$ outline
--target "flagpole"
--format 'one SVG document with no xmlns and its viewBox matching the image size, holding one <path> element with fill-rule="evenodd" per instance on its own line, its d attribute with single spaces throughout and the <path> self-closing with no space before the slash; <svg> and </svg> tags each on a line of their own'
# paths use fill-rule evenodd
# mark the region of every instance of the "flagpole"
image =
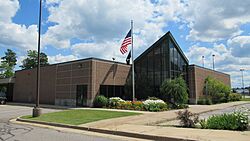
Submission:
<svg viewBox="0 0 250 141">
<path fill-rule="evenodd" d="M 134 71 L 134 62 L 133 47 L 133 20 L 131 20 L 131 36 L 132 40 L 131 49 L 132 53 L 131 51 L 132 55 L 132 89 L 133 97 L 133 101 L 135 101 L 135 86 Z"/>
</svg>

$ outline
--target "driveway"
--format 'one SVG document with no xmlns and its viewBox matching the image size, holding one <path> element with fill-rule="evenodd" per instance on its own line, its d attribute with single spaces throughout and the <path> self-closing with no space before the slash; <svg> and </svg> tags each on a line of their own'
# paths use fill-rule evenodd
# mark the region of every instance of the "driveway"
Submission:
<svg viewBox="0 0 250 141">
<path fill-rule="evenodd" d="M 4 105 L 0 105 L 0 141 L 70 141 L 102 141 L 106 141 L 115 140 L 106 136 L 106 137 L 97 136 L 93 135 L 83 134 L 85 133 L 70 132 L 61 130 L 57 130 L 46 128 L 44 128 L 33 126 L 22 124 L 14 124 L 9 122 L 9 120 L 17 117 L 23 115 L 28 115 L 32 113 L 32 107 L 18 106 Z M 58 111 L 54 109 L 49 109 L 45 108 L 47 109 L 42 109 L 43 114 L 44 113 Z"/>
<path fill-rule="evenodd" d="M 240 108 L 249 109 L 250 111 L 250 103 L 248 104 L 239 105 L 231 107 L 230 107 L 223 109 L 213 111 L 204 113 L 202 114 L 200 114 L 200 119 L 204 119 L 205 117 L 205 119 L 209 117 L 209 116 L 216 115 L 220 115 L 226 113 L 231 113 L 238 110 L 243 110 Z M 250 113 L 248 116 L 249 120 L 250 118 Z"/>
</svg>

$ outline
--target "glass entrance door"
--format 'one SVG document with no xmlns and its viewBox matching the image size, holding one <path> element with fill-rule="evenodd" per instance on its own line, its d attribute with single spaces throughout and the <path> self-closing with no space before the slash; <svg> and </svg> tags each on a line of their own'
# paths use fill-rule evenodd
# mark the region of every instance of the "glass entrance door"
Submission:
<svg viewBox="0 0 250 141">
<path fill-rule="evenodd" d="M 77 85 L 76 100 L 76 106 L 81 106 L 79 107 L 86 106 L 87 106 L 87 85 Z"/>
</svg>

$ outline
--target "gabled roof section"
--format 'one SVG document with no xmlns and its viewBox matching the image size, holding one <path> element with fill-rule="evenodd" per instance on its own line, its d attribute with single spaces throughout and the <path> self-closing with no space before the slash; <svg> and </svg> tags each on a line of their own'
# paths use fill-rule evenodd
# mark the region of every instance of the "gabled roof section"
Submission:
<svg viewBox="0 0 250 141">
<path fill-rule="evenodd" d="M 176 41 L 170 31 L 169 31 L 164 35 L 146 50 L 139 56 L 135 59 L 135 63 L 136 62 L 141 58 L 147 54 L 151 51 L 152 51 L 153 48 L 159 44 L 164 40 L 168 39 L 168 37 L 173 41 L 177 48 L 177 49 L 181 54 L 184 58 L 187 63 L 189 63 L 188 59 L 187 58 Z"/>
<path fill-rule="evenodd" d="M 173 36 L 169 30 L 167 33 L 177 47 L 178 50 L 184 58 L 185 60 L 185 62 L 186 60 L 189 65 L 189 60 L 187 58 L 178 44 Z"/>
</svg>

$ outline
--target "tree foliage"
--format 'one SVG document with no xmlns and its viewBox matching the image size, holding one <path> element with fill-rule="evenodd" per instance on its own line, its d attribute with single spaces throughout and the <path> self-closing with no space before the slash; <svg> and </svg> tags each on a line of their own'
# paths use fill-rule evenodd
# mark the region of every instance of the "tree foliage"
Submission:
<svg viewBox="0 0 250 141">
<path fill-rule="evenodd" d="M 203 89 L 204 95 L 209 96 L 212 98 L 213 103 L 224 102 L 226 102 L 231 91 L 230 87 L 226 85 L 220 81 L 215 79 L 211 77 L 207 77 L 205 80 L 204 91 Z"/>
<path fill-rule="evenodd" d="M 163 95 L 164 99 L 170 103 L 175 104 L 182 104 L 187 103 L 188 99 L 188 89 L 185 80 L 180 76 L 174 79 L 170 80 L 169 79 L 164 81 L 161 86 L 160 89 L 161 94 Z"/>
<path fill-rule="evenodd" d="M 4 70 L 2 71 L 4 72 L 0 74 L 0 78 L 9 78 L 13 76 L 14 76 L 14 69 L 13 71 L 14 67 L 9 66 L 8 63 L 4 63 L 6 62 L 2 63 L 0 66 L 0 69 Z"/>
<path fill-rule="evenodd" d="M 27 53 L 27 58 L 22 61 L 22 65 L 20 67 L 23 69 L 29 69 L 34 68 L 38 66 L 38 61 L 37 56 L 38 58 L 38 52 L 34 50 L 29 50 Z M 46 54 L 44 53 L 40 53 L 40 64 L 41 66 L 45 66 L 49 64 L 48 62 L 48 58 Z"/>
<path fill-rule="evenodd" d="M 5 51 L 5 56 L 1 57 L 1 61 L 0 68 L 3 73 L 0 74 L 0 78 L 8 78 L 14 76 L 14 68 L 16 64 L 17 60 L 16 53 L 10 49 L 7 49 L 6 53 Z"/>
<path fill-rule="evenodd" d="M 9 64 L 8 65 L 8 66 L 13 67 L 16 65 L 17 59 L 16 60 L 17 56 L 16 58 L 16 53 L 10 49 L 7 49 L 6 53 L 5 51 L 5 56 L 0 58 L 3 60 L 0 62 L 5 63 Z"/>
</svg>

